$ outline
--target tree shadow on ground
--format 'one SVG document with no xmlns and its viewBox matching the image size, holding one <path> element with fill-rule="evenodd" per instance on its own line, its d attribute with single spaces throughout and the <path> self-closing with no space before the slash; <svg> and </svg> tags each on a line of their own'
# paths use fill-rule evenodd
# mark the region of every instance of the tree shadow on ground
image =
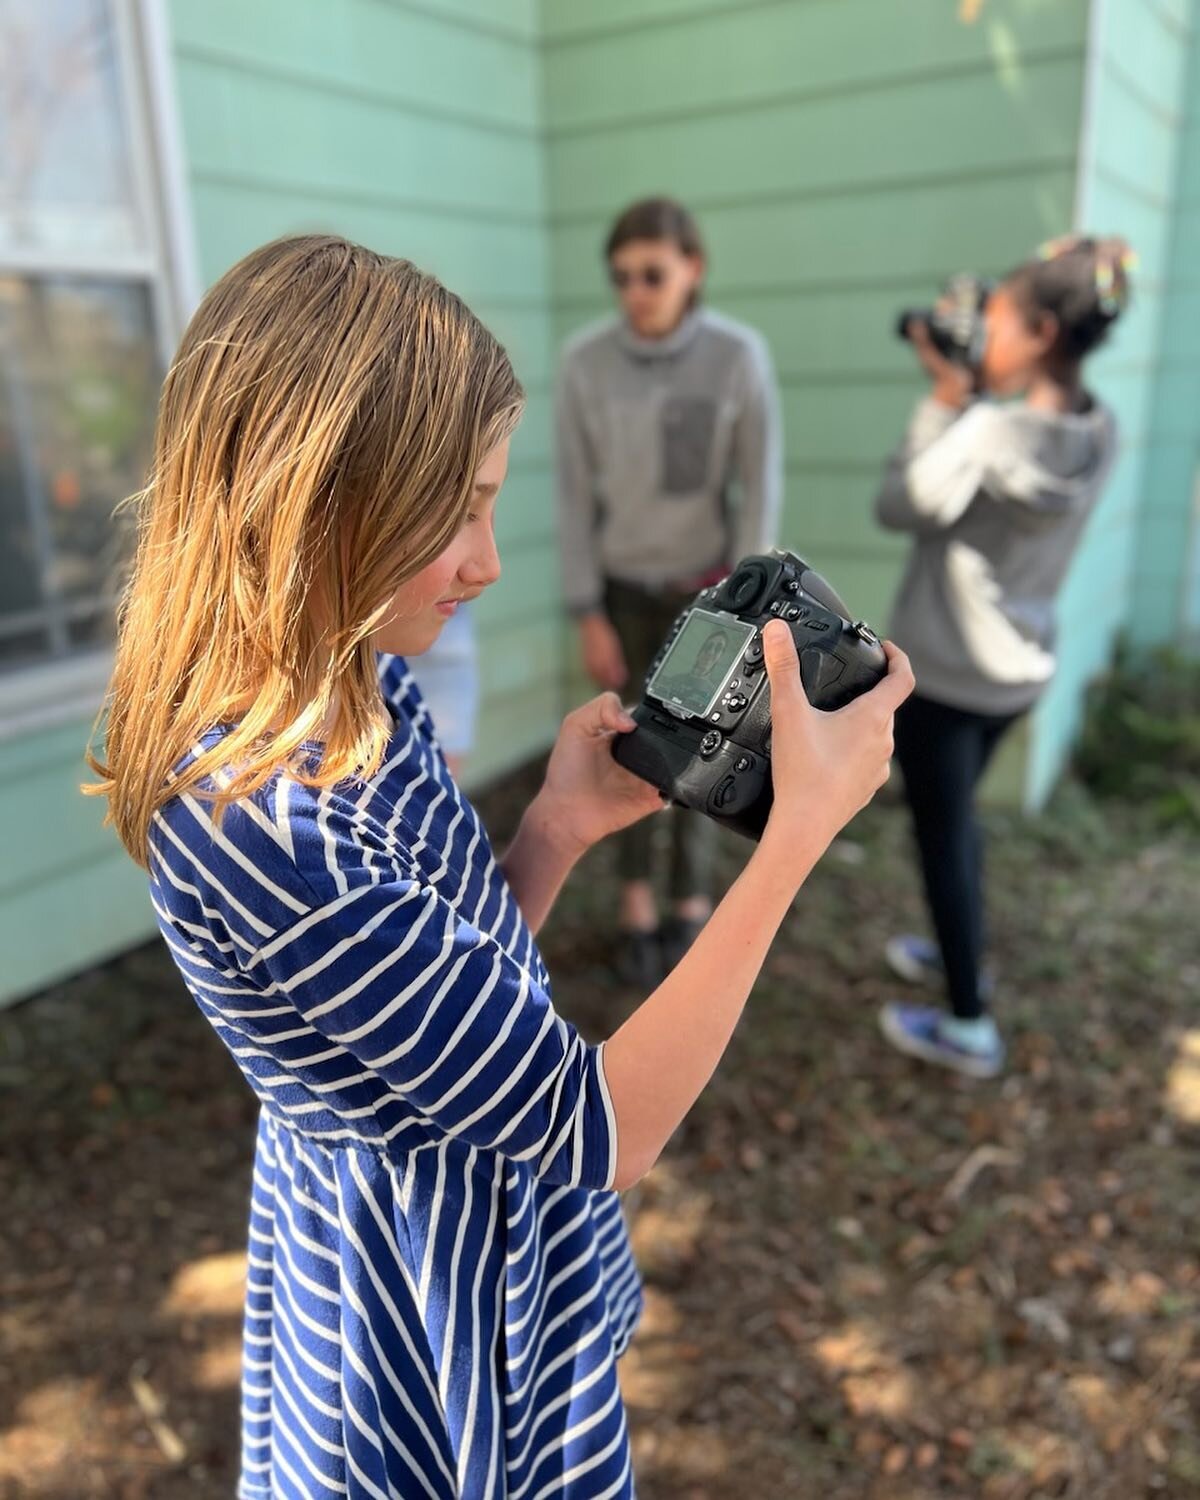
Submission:
<svg viewBox="0 0 1200 1500">
<path fill-rule="evenodd" d="M 1008 1078 L 985 1086 L 933 1075 L 886 1051 L 874 1028 L 877 1005 L 896 992 L 877 956 L 890 932 L 920 924 L 920 904 L 901 810 L 885 803 L 862 816 L 801 893 L 716 1080 L 628 1207 L 647 1286 L 647 1317 L 623 1368 L 642 1500 L 722 1500 L 753 1495 L 818 1500 L 1066 1496 L 1109 1500 L 1200 1495 L 1196 1254 L 1200 960 L 1193 924 L 1200 846 L 1060 813 L 1038 825 L 992 817 L 992 902 L 1001 1014 L 1014 1051 Z M 156 943 L 23 1005 L 0 1018 L 0 1082 L 5 1100 L 0 1176 L 5 1212 L 0 1257 L 0 1498 L 14 1500 L 227 1500 L 236 1474 L 239 1290 L 256 1104 Z M 595 1037 L 610 1032 L 637 1000 L 609 977 L 612 856 L 598 849 L 569 886 L 544 939 L 559 1006 Z M 526 775 L 480 799 L 498 840 L 511 828 L 532 783 Z M 726 848 L 727 875 L 747 850 Z"/>
<path fill-rule="evenodd" d="M 711 1500 L 753 1494 L 856 1500 L 952 1495 L 1007 1500 L 1070 1495 L 1096 1500 L 1200 1494 L 1200 1452 L 1193 1423 L 1200 1401 L 1200 1277 L 1193 1247 L 1200 1197 L 1197 1079 L 1200 961 L 1192 912 L 1200 845 L 1096 819 L 1070 799 L 1039 825 L 997 814 L 990 817 L 992 906 L 1000 1013 L 1013 1053 L 1008 1078 L 983 1085 L 938 1075 L 888 1051 L 876 1032 L 877 1007 L 899 991 L 880 960 L 887 936 L 924 927 L 904 816 L 893 800 L 867 810 L 799 895 L 716 1079 L 640 1192 L 633 1233 L 649 1289 L 646 1323 L 625 1370 L 643 1500 Z M 544 939 L 559 1002 L 597 1035 L 610 1030 L 634 999 L 611 985 L 594 934 L 607 924 L 612 896 L 611 858 L 602 849 L 568 892 Z"/>
</svg>

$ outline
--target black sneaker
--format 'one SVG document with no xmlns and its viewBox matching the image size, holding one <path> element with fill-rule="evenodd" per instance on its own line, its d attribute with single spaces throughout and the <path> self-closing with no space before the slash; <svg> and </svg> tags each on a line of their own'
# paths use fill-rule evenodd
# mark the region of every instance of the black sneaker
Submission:
<svg viewBox="0 0 1200 1500">
<path fill-rule="evenodd" d="M 619 934 L 615 965 L 617 974 L 624 983 L 647 994 L 658 986 L 665 976 L 661 933 L 657 929 L 650 931 L 626 929 Z"/>
</svg>

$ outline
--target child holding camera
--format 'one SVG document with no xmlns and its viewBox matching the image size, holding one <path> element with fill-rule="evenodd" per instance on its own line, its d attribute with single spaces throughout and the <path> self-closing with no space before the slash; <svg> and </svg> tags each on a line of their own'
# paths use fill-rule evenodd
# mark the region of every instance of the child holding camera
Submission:
<svg viewBox="0 0 1200 1500">
<path fill-rule="evenodd" d="M 970 1076 L 992 1077 L 1003 1069 L 1005 1048 L 987 1004 L 989 986 L 981 966 L 985 940 L 981 834 L 974 811 L 975 790 L 1002 736 L 1034 705 L 1054 673 L 1055 600 L 1087 519 L 1109 475 L 1117 441 L 1113 414 L 1083 385 L 1083 361 L 1101 344 L 1128 303 L 1131 254 L 1122 240 L 1073 237 L 1050 243 L 1004 279 L 985 302 L 982 357 L 978 369 L 946 356 L 919 322 L 908 334 L 934 386 L 914 414 L 906 439 L 890 461 L 876 507 L 882 525 L 914 533 L 913 547 L 895 607 L 891 631 L 911 657 L 919 689 L 896 718 L 896 751 L 912 816 L 936 944 L 912 935 L 894 938 L 886 951 L 891 966 L 906 980 L 945 984 L 951 1014 L 929 1006 L 886 1005 L 880 1018 L 885 1036 L 902 1051 Z"/>
<path fill-rule="evenodd" d="M 201 302 L 163 387 L 153 474 L 140 500 L 138 553 L 123 608 L 98 790 L 130 854 L 147 868 L 160 927 L 187 986 L 262 1102 L 252 1195 L 244 1344 L 242 1500 L 633 1496 L 630 1451 L 615 1365 L 636 1324 L 640 1293 L 616 1194 L 649 1168 L 717 1065 L 778 926 L 820 852 L 887 776 L 893 713 L 912 685 L 905 658 L 893 648 L 885 681 L 834 715 L 810 709 L 787 627 L 768 628 L 764 646 L 774 694 L 774 809 L 762 841 L 682 963 L 603 1045 L 589 1047 L 556 1011 L 534 936 L 572 866 L 589 846 L 657 809 L 658 793 L 613 760 L 612 735 L 633 725 L 611 693 L 568 715 L 514 843 L 499 856 L 438 752 L 419 693 L 399 659 L 426 651 L 455 612 L 500 576 L 492 522 L 524 396 L 504 351 L 458 298 L 412 266 L 327 235 L 268 244 L 229 271 Z M 377 675 L 377 652 L 393 654 L 386 708 Z"/>
</svg>

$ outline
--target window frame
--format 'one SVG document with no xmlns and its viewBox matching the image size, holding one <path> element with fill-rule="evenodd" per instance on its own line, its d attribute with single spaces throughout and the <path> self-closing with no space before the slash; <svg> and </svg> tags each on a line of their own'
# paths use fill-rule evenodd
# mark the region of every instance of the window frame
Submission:
<svg viewBox="0 0 1200 1500">
<path fill-rule="evenodd" d="M 134 199 L 150 237 L 144 251 L 100 256 L 57 251 L 14 253 L 0 248 L 0 273 L 29 277 L 60 275 L 133 282 L 147 286 L 157 334 L 157 355 L 165 369 L 198 297 L 199 280 L 165 0 L 106 0 L 113 23 L 113 40 L 120 70 L 122 124 L 128 139 Z M 41 660 L 0 673 L 0 743 L 97 716 L 112 669 L 113 650 L 107 647 Z"/>
</svg>

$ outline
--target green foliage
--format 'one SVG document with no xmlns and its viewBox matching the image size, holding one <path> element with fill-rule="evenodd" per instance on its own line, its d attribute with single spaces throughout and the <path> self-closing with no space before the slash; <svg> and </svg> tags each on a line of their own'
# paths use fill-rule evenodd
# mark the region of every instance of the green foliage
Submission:
<svg viewBox="0 0 1200 1500">
<path fill-rule="evenodd" d="M 1200 827 L 1200 656 L 1171 647 L 1138 657 L 1123 646 L 1111 672 L 1092 689 L 1075 765 L 1080 781 L 1096 798 L 1118 798 L 1144 807 L 1160 825 Z"/>
</svg>

